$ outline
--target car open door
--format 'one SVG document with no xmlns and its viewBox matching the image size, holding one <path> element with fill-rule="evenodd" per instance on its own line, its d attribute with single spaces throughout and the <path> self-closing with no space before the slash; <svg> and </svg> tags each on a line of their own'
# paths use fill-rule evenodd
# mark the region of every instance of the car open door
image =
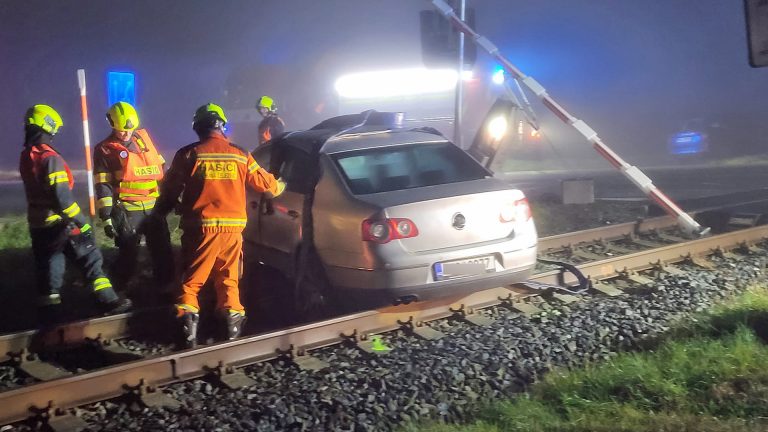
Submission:
<svg viewBox="0 0 768 432">
<path fill-rule="evenodd" d="M 494 159 L 505 140 L 510 135 L 509 131 L 513 129 L 515 116 L 515 112 L 520 109 L 516 103 L 507 99 L 499 98 L 489 110 L 475 136 L 471 146 L 466 150 L 472 157 L 485 167 L 489 169 Z"/>
<path fill-rule="evenodd" d="M 314 188 L 314 174 L 317 170 L 316 159 L 300 149 L 288 146 L 282 146 L 279 150 L 279 156 L 273 152 L 270 167 L 270 171 L 286 183 L 286 189 L 280 196 L 270 199 L 262 199 L 259 208 L 259 232 L 260 244 L 276 254 L 275 258 L 275 265 L 282 268 L 291 264 L 287 259 L 291 258 L 302 239 L 303 227 L 305 220 L 307 208 L 307 198 L 312 192 Z"/>
<path fill-rule="evenodd" d="M 263 194 L 259 193 L 247 188 L 246 194 L 247 202 L 246 210 L 248 223 L 243 234 L 244 241 L 254 244 L 258 244 L 261 240 L 259 231 L 260 217 L 261 213 L 259 209 L 264 199 Z M 257 163 L 262 167 L 268 170 L 270 166 L 271 145 L 264 145 L 258 147 L 252 154 Z"/>
</svg>

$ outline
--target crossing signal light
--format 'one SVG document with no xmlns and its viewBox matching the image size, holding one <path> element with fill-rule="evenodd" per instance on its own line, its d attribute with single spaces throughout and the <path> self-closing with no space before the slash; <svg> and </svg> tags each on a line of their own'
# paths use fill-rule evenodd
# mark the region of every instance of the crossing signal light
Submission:
<svg viewBox="0 0 768 432">
<path fill-rule="evenodd" d="M 459 48 L 459 37 L 460 31 L 456 30 L 437 10 L 425 10 L 420 12 L 420 21 L 422 56 L 424 65 L 431 68 L 457 67 Z M 474 65 L 477 55 L 476 45 L 472 41 L 465 37 L 464 52 L 464 66 L 470 68 Z M 465 21 L 470 27 L 475 28 L 475 10 L 471 8 L 465 8 Z"/>
</svg>

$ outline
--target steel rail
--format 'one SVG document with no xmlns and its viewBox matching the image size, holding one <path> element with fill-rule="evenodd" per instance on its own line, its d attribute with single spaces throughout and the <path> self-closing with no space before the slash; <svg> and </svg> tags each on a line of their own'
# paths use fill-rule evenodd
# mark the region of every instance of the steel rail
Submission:
<svg viewBox="0 0 768 432">
<path fill-rule="evenodd" d="M 136 312 L 121 314 L 66 323 L 51 329 L 43 333 L 37 330 L 32 330 L 9 334 L 0 335 L 0 362 L 8 361 L 11 357 L 11 353 L 17 353 L 35 346 L 72 345 L 81 343 L 87 339 L 117 339 L 125 337 L 129 334 L 131 320 L 142 321 Z M 570 245 L 606 239 L 618 238 L 637 232 L 646 232 L 651 230 L 668 228 L 676 225 L 676 220 L 668 215 L 635 222 L 625 223 L 540 238 L 538 243 L 539 251 L 562 249 Z M 152 310 L 143 312 L 151 314 Z"/>
<path fill-rule="evenodd" d="M 364 312 L 209 346 L 131 362 L 78 375 L 30 385 L 0 393 L 0 425 L 26 419 L 33 412 L 32 408 L 58 407 L 68 408 L 125 394 L 127 388 L 143 385 L 155 387 L 202 376 L 221 366 L 239 366 L 276 358 L 286 352 L 302 354 L 309 349 L 336 344 L 353 335 L 363 336 L 394 330 L 401 327 L 402 322 L 426 322 L 452 315 L 458 306 L 467 306 L 471 309 L 497 304 L 510 295 L 524 297 L 515 287 L 504 288 L 500 287 L 474 294 Z M 727 250 L 758 242 L 768 237 L 768 225 L 668 246 L 586 264 L 578 267 L 587 275 L 595 279 L 608 278 L 625 269 L 648 268 L 655 262 L 675 262 L 692 255 L 708 254 L 718 249 Z M 552 283 L 557 282 L 558 272 L 547 272 L 533 277 L 535 282 Z"/>
<path fill-rule="evenodd" d="M 673 227 L 677 225 L 677 220 L 669 215 L 636 221 L 606 226 L 585 230 L 541 238 L 538 240 L 538 251 L 561 249 L 567 246 L 587 242 L 619 238 L 640 232 L 640 233 Z"/>
</svg>

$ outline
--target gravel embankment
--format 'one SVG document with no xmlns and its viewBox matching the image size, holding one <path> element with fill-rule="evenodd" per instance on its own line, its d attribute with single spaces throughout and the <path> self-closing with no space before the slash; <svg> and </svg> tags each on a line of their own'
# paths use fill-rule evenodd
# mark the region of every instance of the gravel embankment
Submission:
<svg viewBox="0 0 768 432">
<path fill-rule="evenodd" d="M 662 276 L 652 287 L 634 290 L 634 294 L 620 297 L 591 296 L 573 304 L 541 304 L 546 311 L 538 316 L 528 317 L 498 308 L 486 311 L 497 320 L 489 327 L 479 327 L 455 320 L 444 320 L 432 325 L 449 335 L 439 341 L 428 341 L 400 332 L 385 335 L 384 340 L 393 350 L 386 355 L 370 356 L 352 347 L 329 347 L 313 354 L 331 363 L 331 368 L 317 372 L 304 371 L 287 362 L 277 361 L 246 367 L 246 373 L 258 382 L 255 386 L 233 392 L 201 379 L 169 386 L 165 391 L 182 402 L 183 407 L 176 411 L 159 408 L 146 408 L 120 401 L 98 403 L 76 410 L 96 430 L 122 431 L 137 430 L 276 431 L 388 431 L 413 419 L 440 418 L 450 421 L 463 419 L 474 404 L 482 400 L 509 396 L 521 391 L 541 374 L 556 366 L 578 366 L 586 362 L 610 358 L 617 351 L 634 348 L 638 344 L 666 331 L 672 323 L 742 290 L 762 275 L 766 256 L 750 255 L 735 259 L 715 258 L 717 271 L 706 271 L 690 266 L 685 276 Z"/>
</svg>

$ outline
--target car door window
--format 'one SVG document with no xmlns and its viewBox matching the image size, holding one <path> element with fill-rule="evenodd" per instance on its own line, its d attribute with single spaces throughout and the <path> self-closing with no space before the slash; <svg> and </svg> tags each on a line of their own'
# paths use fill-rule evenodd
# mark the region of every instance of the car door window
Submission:
<svg viewBox="0 0 768 432">
<path fill-rule="evenodd" d="M 255 150 L 253 151 L 252 155 L 255 161 L 263 168 L 269 171 L 270 169 L 270 164 L 272 149 L 272 145 L 270 144 L 260 146 Z"/>
<path fill-rule="evenodd" d="M 280 179 L 286 182 L 287 190 L 298 193 L 305 194 L 310 193 L 314 187 L 317 176 L 317 159 L 311 156 L 305 152 L 297 149 L 288 148 L 283 151 L 281 155 L 281 164 L 277 171 Z"/>
</svg>

